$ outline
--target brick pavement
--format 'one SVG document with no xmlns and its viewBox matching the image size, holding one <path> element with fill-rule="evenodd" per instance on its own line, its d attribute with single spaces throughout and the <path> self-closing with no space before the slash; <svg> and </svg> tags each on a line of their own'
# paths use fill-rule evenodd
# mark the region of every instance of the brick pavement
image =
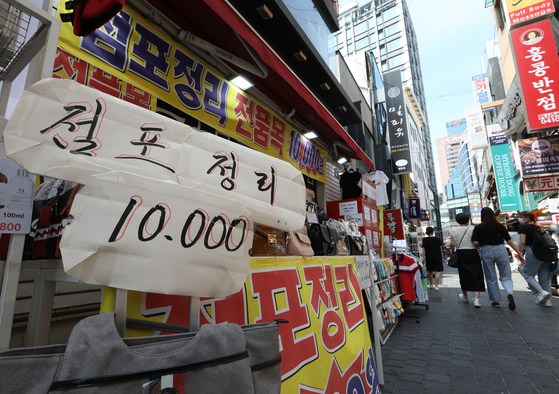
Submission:
<svg viewBox="0 0 559 394">
<path fill-rule="evenodd" d="M 466 304 L 459 301 L 458 296 L 460 289 L 457 270 L 445 266 L 439 292 L 429 288 L 430 303 L 428 312 L 424 307 L 413 307 L 407 312 L 421 317 L 421 323 L 417 324 L 414 318 L 401 318 L 387 342 L 382 348 L 385 384 L 382 390 L 382 394 L 430 394 L 441 393 L 464 394 L 468 393 L 499 394 L 559 394 L 559 297 L 552 297 L 553 308 L 545 307 L 534 304 L 535 298 L 527 288 L 526 282 L 519 273 L 512 273 L 517 307 L 515 311 L 509 310 L 505 291 L 501 290 L 503 300 L 499 308 L 492 307 L 486 292 L 481 295 L 482 309 L 474 308 L 472 303 Z"/>
</svg>

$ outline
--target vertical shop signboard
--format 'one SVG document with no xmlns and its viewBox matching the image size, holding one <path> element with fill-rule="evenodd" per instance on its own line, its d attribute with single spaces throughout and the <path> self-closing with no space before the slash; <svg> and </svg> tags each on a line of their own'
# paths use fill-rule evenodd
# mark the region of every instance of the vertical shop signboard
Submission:
<svg viewBox="0 0 559 394">
<path fill-rule="evenodd" d="M 504 132 L 492 132 L 490 138 L 489 136 L 497 190 L 501 211 L 513 211 L 520 210 L 519 200 L 514 177 L 514 173 L 508 140 Z M 497 127 L 500 129 L 500 125 L 494 125 Z"/>
<path fill-rule="evenodd" d="M 284 257 L 279 258 L 252 258 L 249 277 L 240 291 L 225 298 L 201 298 L 200 303 L 200 324 L 216 324 L 227 322 L 241 325 L 268 322 L 279 319 L 286 319 L 279 326 L 282 379 L 281 393 L 311 394 L 350 393 L 376 394 L 380 392 L 360 283 L 353 257 L 339 258 L 308 258 Z M 189 322 L 189 298 L 148 293 L 129 292 L 127 315 L 131 318 L 188 326 Z M 102 311 L 114 310 L 115 292 L 109 289 L 103 293 Z M 127 329 L 127 336 L 153 335 L 153 332 Z M 175 387 L 182 394 L 180 376 L 174 378 Z M 362 279 L 369 285 L 371 280 L 364 275 Z"/>
<path fill-rule="evenodd" d="M 326 183 L 327 152 L 306 138 L 263 102 L 241 90 L 189 50 L 170 37 L 126 4 L 121 12 L 87 37 L 77 37 L 72 32 L 72 24 L 62 23 L 54 72 L 54 77 L 69 79 L 97 89 L 121 99 L 166 115 L 182 122 L 192 117 L 256 150 L 287 162 L 309 177 Z M 60 2 L 59 15 L 66 13 L 65 2 Z"/>
<path fill-rule="evenodd" d="M 487 103 L 492 101 L 488 78 L 486 73 L 485 73 L 472 77 L 472 86 L 474 95 L 475 103 L 480 104 Z"/>
<path fill-rule="evenodd" d="M 401 240 L 405 239 L 404 231 L 402 209 L 395 209 L 391 210 L 383 210 L 384 220 L 384 236 L 389 238 L 389 242 L 391 243 L 395 240 Z"/>
<path fill-rule="evenodd" d="M 470 149 L 476 150 L 477 149 L 484 149 L 488 147 L 487 140 L 487 134 L 483 115 L 480 104 L 473 104 L 468 106 L 464 107 L 466 119 L 468 130 L 468 134 L 470 141 Z"/>
<path fill-rule="evenodd" d="M 481 223 L 481 211 L 482 207 L 480 194 L 478 193 L 468 193 L 468 195 L 467 195 L 470 211 L 470 215 L 472 224 L 477 224 Z"/>
<path fill-rule="evenodd" d="M 551 17 L 555 13 L 554 5 L 552 0 L 506 0 L 506 4 L 509 15 L 512 30 L 532 22 Z"/>
<path fill-rule="evenodd" d="M 548 19 L 511 31 L 511 36 L 518 73 L 520 80 L 525 103 L 528 133 L 531 133 L 559 127 L 559 67 L 559 58 L 550 22 Z"/>
<path fill-rule="evenodd" d="M 400 69 L 383 74 L 386 100 L 387 114 L 387 121 L 390 140 L 393 174 L 404 174 L 412 172 L 411 154 L 406 115 L 406 109 L 401 78 L 401 72 Z"/>
<path fill-rule="evenodd" d="M 420 219 L 421 217 L 421 213 L 420 198 L 416 197 L 414 197 L 409 199 L 409 212 L 408 216 L 412 219 Z"/>
</svg>

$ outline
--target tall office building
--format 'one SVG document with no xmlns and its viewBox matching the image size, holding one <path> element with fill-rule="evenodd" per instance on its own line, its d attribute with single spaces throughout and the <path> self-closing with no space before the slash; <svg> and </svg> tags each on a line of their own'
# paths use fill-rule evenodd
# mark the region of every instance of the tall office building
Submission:
<svg viewBox="0 0 559 394">
<path fill-rule="evenodd" d="M 376 0 L 359 7 L 357 2 L 343 4 L 340 8 L 339 21 L 340 29 L 335 35 L 335 39 L 331 41 L 335 49 L 343 55 L 359 85 L 366 86 L 360 82 L 366 78 L 367 72 L 372 72 L 366 69 L 367 57 L 375 62 L 383 73 L 397 69 L 401 71 L 402 83 L 404 88 L 409 87 L 417 103 L 424 121 L 418 131 L 419 149 L 422 154 L 421 161 L 414 170 L 414 178 L 425 184 L 431 208 L 433 221 L 440 224 L 438 197 L 431 140 L 423 82 L 417 40 L 411 17 L 405 0 Z M 384 92 L 375 97 L 380 101 L 384 101 Z"/>
<path fill-rule="evenodd" d="M 442 185 L 445 191 L 444 196 L 445 201 L 449 199 L 456 198 L 455 196 L 463 197 L 465 195 L 460 190 L 462 181 L 459 170 L 455 173 L 456 177 L 453 177 L 453 172 L 460 163 L 460 149 L 464 142 L 465 133 L 456 134 L 450 134 L 446 137 L 438 138 L 436 141 L 437 152 L 439 164 L 439 173 Z M 449 122 L 447 125 L 447 131 L 454 132 L 453 128 L 448 129 L 448 124 L 451 124 L 455 122 Z M 447 188 L 448 184 L 452 184 L 452 188 Z"/>
</svg>

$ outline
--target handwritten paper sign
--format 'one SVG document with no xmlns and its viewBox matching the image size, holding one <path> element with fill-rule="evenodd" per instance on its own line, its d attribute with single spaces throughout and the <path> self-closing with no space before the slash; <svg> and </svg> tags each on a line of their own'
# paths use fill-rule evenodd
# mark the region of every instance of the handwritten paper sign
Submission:
<svg viewBox="0 0 559 394">
<path fill-rule="evenodd" d="M 65 271 L 87 283 L 166 294 L 222 297 L 239 290 L 247 277 L 250 263 L 249 251 L 255 222 L 286 230 L 302 227 L 305 217 L 305 187 L 301 173 L 287 163 L 207 133 L 199 132 L 187 126 L 71 81 L 48 79 L 31 86 L 22 96 L 4 133 L 7 155 L 29 172 L 80 183 L 86 185 L 76 196 L 71 213 L 76 220 L 67 229 L 60 245 Z"/>
</svg>

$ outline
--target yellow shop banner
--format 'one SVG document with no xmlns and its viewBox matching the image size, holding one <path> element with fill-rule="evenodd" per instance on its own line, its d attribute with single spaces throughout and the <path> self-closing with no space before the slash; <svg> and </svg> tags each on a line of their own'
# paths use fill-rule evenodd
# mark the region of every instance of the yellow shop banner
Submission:
<svg viewBox="0 0 559 394">
<path fill-rule="evenodd" d="M 304 394 L 333 394 L 376 393 L 380 392 L 367 321 L 353 257 L 313 258 L 284 257 L 279 258 L 252 258 L 250 273 L 243 290 L 223 299 L 207 298 L 200 301 L 200 324 L 212 324 L 226 322 L 242 325 L 260 323 L 281 319 L 287 321 L 279 324 L 279 342 L 282 359 L 282 392 Z M 131 318 L 189 326 L 189 297 L 172 296 L 149 293 L 129 292 L 127 316 Z M 115 290 L 106 288 L 103 295 L 102 311 L 114 310 Z M 127 336 L 166 334 L 128 329 Z M 180 378 L 176 378 L 175 385 L 180 385 Z"/>
<path fill-rule="evenodd" d="M 275 112 L 225 79 L 197 57 L 126 5 L 116 17 L 87 37 L 74 36 L 70 22 L 62 24 L 54 73 L 55 77 L 72 79 L 138 105 L 170 116 L 183 122 L 190 116 L 256 150 L 289 162 L 305 175 L 326 183 L 326 169 L 327 153 L 308 140 Z M 60 2 L 59 14 L 66 13 L 64 2 Z"/>
</svg>

